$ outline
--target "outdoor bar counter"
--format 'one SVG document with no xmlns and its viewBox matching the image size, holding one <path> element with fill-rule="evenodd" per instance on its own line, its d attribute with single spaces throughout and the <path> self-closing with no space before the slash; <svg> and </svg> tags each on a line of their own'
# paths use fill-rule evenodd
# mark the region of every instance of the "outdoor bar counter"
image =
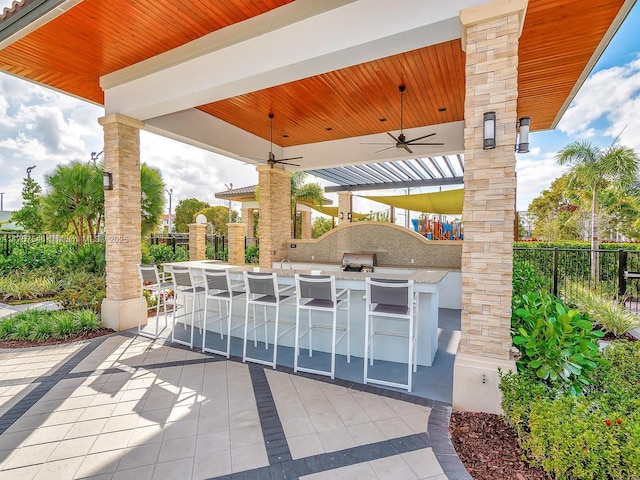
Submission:
<svg viewBox="0 0 640 480">
<path fill-rule="evenodd" d="M 363 358 L 364 349 L 365 305 L 364 294 L 366 277 L 404 280 L 409 279 L 414 281 L 414 291 L 418 293 L 419 316 L 418 321 L 418 365 L 431 366 L 437 350 L 438 338 L 438 299 L 443 280 L 448 271 L 421 269 L 378 268 L 373 272 L 358 272 L 342 271 L 339 265 L 315 265 L 318 269 L 305 269 L 291 268 L 285 263 L 282 268 L 261 268 L 249 266 L 234 266 L 211 260 L 165 263 L 164 267 L 177 266 L 216 270 L 228 269 L 233 283 L 238 284 L 243 282 L 243 272 L 275 272 L 280 286 L 295 285 L 294 274 L 317 275 L 333 275 L 336 279 L 336 286 L 338 290 L 347 288 L 351 290 L 351 355 Z M 393 361 L 406 363 L 406 340 L 384 337 L 376 340 L 374 359 Z M 244 295 L 234 300 L 233 317 L 233 325 L 241 325 L 245 315 Z M 280 308 L 281 319 L 290 322 L 295 321 L 295 299 Z M 330 335 L 314 335 L 314 350 L 330 351 Z M 294 347 L 294 333 L 290 332 L 279 339 L 279 345 Z M 346 355 L 346 343 L 341 341 L 337 349 L 337 354 Z M 218 332 L 219 322 L 208 324 L 208 330 Z M 339 312 L 338 323 L 344 323 L 344 312 Z M 394 322 L 389 322 L 389 330 L 393 331 Z M 237 329 L 234 336 L 240 336 L 241 329 Z M 210 311 L 208 315 L 215 315 L 215 311 Z M 211 302 L 216 308 L 218 302 Z M 258 339 L 262 340 L 259 329 Z M 307 318 L 304 313 L 301 319 Z M 293 289 L 289 294 L 295 294 Z"/>
</svg>

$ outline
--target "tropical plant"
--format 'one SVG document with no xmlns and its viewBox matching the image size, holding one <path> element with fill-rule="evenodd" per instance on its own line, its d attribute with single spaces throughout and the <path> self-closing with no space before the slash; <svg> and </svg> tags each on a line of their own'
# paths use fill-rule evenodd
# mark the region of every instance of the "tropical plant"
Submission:
<svg viewBox="0 0 640 480">
<path fill-rule="evenodd" d="M 573 395 L 582 394 L 584 386 L 590 384 L 585 374 L 603 363 L 598 351 L 597 339 L 605 335 L 600 331 L 594 330 L 591 322 L 576 309 L 569 309 L 560 301 L 547 292 L 528 292 L 520 297 L 520 306 L 512 314 L 512 328 L 513 342 L 520 354 L 520 358 L 515 362 L 519 371 L 535 371 L 536 376 L 550 385 L 557 385 L 561 388 L 565 388 Z"/>
<path fill-rule="evenodd" d="M 60 256 L 59 264 L 64 272 L 83 270 L 87 272 L 102 275 L 105 273 L 106 266 L 105 253 L 105 245 L 100 243 L 87 243 L 74 250 L 69 250 Z"/>
<path fill-rule="evenodd" d="M 595 281 L 598 277 L 598 270 L 597 251 L 599 242 L 598 237 L 598 192 L 606 187 L 622 188 L 634 184 L 637 180 L 640 164 L 640 158 L 636 152 L 630 148 L 617 145 L 615 141 L 610 147 L 602 149 L 589 142 L 574 142 L 559 151 L 556 157 L 557 163 L 569 166 L 569 185 L 577 183 L 584 185 L 591 195 L 591 211 L 592 277 Z"/>
<path fill-rule="evenodd" d="M 141 166 L 141 217 L 141 234 L 143 237 L 156 230 L 161 223 L 165 203 L 164 198 L 165 186 L 159 169 L 147 165 L 144 162 Z"/>
<path fill-rule="evenodd" d="M 102 228 L 104 197 L 102 174 L 102 166 L 83 162 L 76 160 L 67 165 L 58 165 L 52 172 L 45 175 L 45 180 L 47 187 L 47 194 L 42 197 L 43 215 L 50 229 L 57 233 L 65 234 L 71 231 L 77 237 L 79 245 L 83 245 L 87 238 L 95 241 Z"/>
<path fill-rule="evenodd" d="M 13 212 L 11 216 L 12 221 L 20 225 L 28 232 L 43 232 L 45 224 L 42 214 L 42 208 L 40 200 L 42 189 L 40 185 L 29 176 L 23 179 L 22 197 L 23 201 L 22 207 L 18 210 Z"/>
<path fill-rule="evenodd" d="M 206 215 L 207 221 L 211 226 L 213 230 L 211 233 L 220 236 L 228 236 L 228 230 L 227 223 L 229 223 L 229 208 L 225 206 L 214 206 L 205 208 L 196 213 Z M 231 222 L 237 222 L 239 215 L 237 211 L 231 209 Z"/>
<path fill-rule="evenodd" d="M 582 310 L 587 312 L 592 321 L 601 327 L 604 331 L 609 332 L 615 336 L 621 336 L 636 328 L 640 328 L 640 318 L 629 310 L 612 295 L 607 295 L 596 292 L 587 286 L 573 282 L 569 282 L 564 288 L 562 293 L 566 300 L 577 305 Z"/>
<path fill-rule="evenodd" d="M 299 171 L 298 172 L 294 172 L 291 178 L 291 203 L 292 229 L 292 238 L 295 238 L 297 218 L 296 213 L 298 203 L 305 203 L 320 206 L 322 206 L 324 201 L 324 188 L 318 183 L 305 183 L 308 176 L 307 172 Z"/>
<path fill-rule="evenodd" d="M 312 224 L 312 236 L 314 239 L 319 237 L 333 228 L 333 223 L 331 218 L 323 217 L 316 217 Z"/>
</svg>

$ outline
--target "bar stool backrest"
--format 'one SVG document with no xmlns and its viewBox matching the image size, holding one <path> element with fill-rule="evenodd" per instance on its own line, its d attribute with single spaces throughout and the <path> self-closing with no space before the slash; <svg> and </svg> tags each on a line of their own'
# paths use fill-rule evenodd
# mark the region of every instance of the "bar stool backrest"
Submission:
<svg viewBox="0 0 640 480">
<path fill-rule="evenodd" d="M 138 265 L 138 270 L 141 281 L 143 285 L 154 284 L 159 284 L 160 282 L 158 270 L 156 265 L 143 265 Z"/>
<path fill-rule="evenodd" d="M 231 290 L 229 274 L 227 270 L 221 271 L 208 270 L 204 270 L 205 286 L 208 292 L 211 291 L 215 291 L 226 292 Z"/>
<path fill-rule="evenodd" d="M 275 273 L 253 272 L 245 272 L 245 281 L 247 294 L 253 294 L 268 295 L 278 297 L 278 293 L 277 282 Z"/>
<path fill-rule="evenodd" d="M 193 285 L 192 278 L 188 267 L 173 267 L 172 274 L 176 287 L 183 289 L 192 289 Z"/>
<path fill-rule="evenodd" d="M 298 298 L 300 299 L 305 298 L 323 300 L 327 300 L 335 302 L 336 290 L 334 277 L 330 276 L 296 275 L 296 279 L 298 283 Z"/>
<path fill-rule="evenodd" d="M 370 296 L 370 303 L 396 306 L 408 308 L 412 304 L 413 288 L 412 282 L 405 280 L 375 279 L 368 280 L 367 285 Z"/>
</svg>

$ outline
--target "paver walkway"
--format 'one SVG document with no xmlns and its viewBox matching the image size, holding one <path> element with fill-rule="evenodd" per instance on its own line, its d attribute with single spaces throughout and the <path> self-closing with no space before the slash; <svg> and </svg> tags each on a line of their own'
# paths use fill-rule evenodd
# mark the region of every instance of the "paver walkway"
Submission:
<svg viewBox="0 0 640 480">
<path fill-rule="evenodd" d="M 183 349 L 123 332 L 81 343 L 51 347 L 0 351 L 0 479 L 190 479 L 394 479 L 470 479 L 448 440 L 449 404 L 340 380 L 295 374 L 288 368 L 271 369 Z"/>
</svg>

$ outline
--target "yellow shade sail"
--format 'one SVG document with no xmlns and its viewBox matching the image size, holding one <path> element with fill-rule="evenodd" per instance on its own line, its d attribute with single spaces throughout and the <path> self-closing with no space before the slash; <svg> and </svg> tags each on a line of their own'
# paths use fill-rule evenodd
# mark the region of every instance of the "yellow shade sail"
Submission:
<svg viewBox="0 0 640 480">
<path fill-rule="evenodd" d="M 339 208 L 332 206 L 319 206 L 312 203 L 308 203 L 303 201 L 299 201 L 298 203 L 304 204 L 320 213 L 336 218 L 338 218 L 339 214 Z M 366 218 L 369 214 L 364 214 L 353 212 L 352 213 L 353 218 L 360 219 Z"/>
<path fill-rule="evenodd" d="M 463 202 L 463 189 L 456 189 L 447 191 L 408 195 L 384 196 L 361 196 L 364 198 L 388 205 L 397 208 L 420 212 L 438 214 L 446 214 L 457 215 L 462 214 Z"/>
</svg>

